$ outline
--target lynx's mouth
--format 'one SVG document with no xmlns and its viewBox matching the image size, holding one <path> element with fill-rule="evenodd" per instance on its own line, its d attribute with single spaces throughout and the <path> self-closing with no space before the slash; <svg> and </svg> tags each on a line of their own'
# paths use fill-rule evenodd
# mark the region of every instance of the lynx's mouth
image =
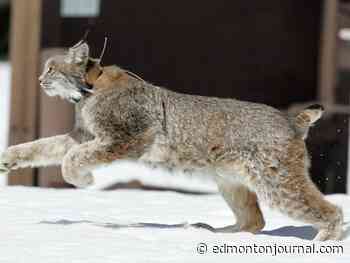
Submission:
<svg viewBox="0 0 350 263">
<path fill-rule="evenodd" d="M 46 94 L 49 96 L 53 96 L 55 95 L 54 92 L 54 88 L 50 87 L 50 85 L 47 85 L 41 84 L 41 86 Z"/>
<path fill-rule="evenodd" d="M 70 90 L 59 86 L 58 88 L 57 85 L 49 83 L 40 83 L 41 86 L 46 94 L 51 97 L 58 96 L 74 104 L 79 103 L 84 96 L 83 92 L 81 90 L 73 89 L 75 90 Z"/>
</svg>

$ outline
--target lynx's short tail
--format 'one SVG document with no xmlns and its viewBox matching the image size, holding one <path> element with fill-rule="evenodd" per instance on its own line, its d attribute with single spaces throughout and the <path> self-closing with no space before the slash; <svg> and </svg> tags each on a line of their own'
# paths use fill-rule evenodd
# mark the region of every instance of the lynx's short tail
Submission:
<svg viewBox="0 0 350 263">
<path fill-rule="evenodd" d="M 317 104 L 313 104 L 302 111 L 294 117 L 294 122 L 295 128 L 297 135 L 297 137 L 304 139 L 306 139 L 308 134 L 309 129 L 316 121 L 320 119 L 324 111 L 324 107 L 321 105 Z"/>
</svg>

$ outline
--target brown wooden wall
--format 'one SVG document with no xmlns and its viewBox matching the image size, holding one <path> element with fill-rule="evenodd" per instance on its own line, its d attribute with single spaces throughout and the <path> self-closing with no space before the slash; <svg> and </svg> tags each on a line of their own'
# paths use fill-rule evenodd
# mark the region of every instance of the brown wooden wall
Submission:
<svg viewBox="0 0 350 263">
<path fill-rule="evenodd" d="M 38 73 L 40 45 L 41 5 L 41 0 L 25 1 L 17 0 L 13 0 L 11 11 L 11 24 L 10 55 L 12 71 L 11 76 L 11 99 L 10 122 L 9 145 L 17 144 L 33 140 L 38 137 L 38 97 L 39 92 L 37 80 Z M 31 185 L 35 184 L 35 171 L 32 169 L 26 169 L 19 171 L 14 171 L 9 178 L 9 184 Z"/>
<path fill-rule="evenodd" d="M 287 105 L 291 102 L 312 100 L 316 97 L 317 83 L 317 62 L 320 32 L 320 18 L 322 1 L 312 1 L 290 0 L 286 1 L 274 0 L 232 1 L 228 0 L 208 1 L 163 1 L 159 0 L 149 1 L 117 1 L 107 0 L 101 1 L 101 15 L 97 18 L 59 18 L 59 0 L 44 0 L 43 5 L 44 15 L 42 41 L 43 47 L 69 46 L 79 39 L 89 26 L 92 30 L 88 38 L 93 47 L 93 54 L 98 55 L 103 43 L 103 37 L 107 35 L 109 40 L 104 62 L 118 64 L 139 74 L 148 80 L 181 92 L 223 97 L 236 97 L 241 99 L 262 102 L 281 107 Z"/>
</svg>

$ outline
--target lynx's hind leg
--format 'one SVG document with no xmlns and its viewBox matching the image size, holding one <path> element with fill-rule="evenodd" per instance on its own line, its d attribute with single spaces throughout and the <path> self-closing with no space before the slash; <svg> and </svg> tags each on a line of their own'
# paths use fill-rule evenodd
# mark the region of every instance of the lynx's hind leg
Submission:
<svg viewBox="0 0 350 263">
<path fill-rule="evenodd" d="M 281 161 L 281 168 L 270 170 L 268 168 L 262 178 L 265 183 L 269 181 L 268 179 L 275 178 L 278 183 L 274 185 L 272 190 L 270 185 L 265 185 L 265 189 L 257 189 L 259 197 L 259 193 L 271 199 L 267 201 L 271 205 L 290 217 L 311 224 L 320 231 L 315 239 L 320 241 L 329 240 L 340 240 L 342 236 L 343 213 L 341 209 L 326 200 L 322 194 L 316 187 L 308 176 L 307 165 L 307 154 L 304 141 L 299 138 L 290 142 L 287 148 L 287 154 Z"/>
<path fill-rule="evenodd" d="M 229 206 L 234 214 L 236 218 L 236 224 L 234 225 L 215 229 L 215 232 L 234 232 L 243 231 L 248 232 L 255 233 L 261 230 L 265 226 L 265 222 L 261 211 L 258 203 L 256 194 L 252 192 L 244 185 L 240 183 L 233 182 L 224 178 L 220 177 L 216 179 L 218 186 L 219 190 L 226 202 Z"/>
</svg>

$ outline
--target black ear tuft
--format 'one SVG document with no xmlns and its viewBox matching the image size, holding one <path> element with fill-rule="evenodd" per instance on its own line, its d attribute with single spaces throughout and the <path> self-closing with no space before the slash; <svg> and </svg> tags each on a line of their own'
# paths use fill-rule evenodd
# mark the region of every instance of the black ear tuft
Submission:
<svg viewBox="0 0 350 263">
<path fill-rule="evenodd" d="M 322 105 L 318 104 L 314 104 L 309 106 L 305 109 L 315 110 L 319 110 L 324 111 L 324 107 Z"/>
</svg>

